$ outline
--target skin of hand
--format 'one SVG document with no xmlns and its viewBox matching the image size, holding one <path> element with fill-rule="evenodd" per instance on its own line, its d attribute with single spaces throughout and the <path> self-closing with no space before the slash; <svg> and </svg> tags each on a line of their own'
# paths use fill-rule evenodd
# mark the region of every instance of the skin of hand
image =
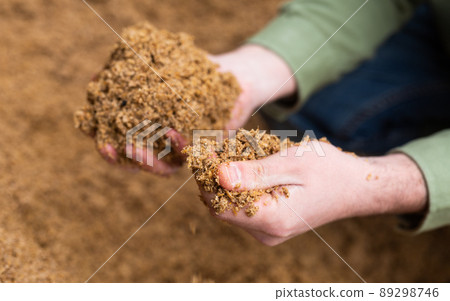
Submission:
<svg viewBox="0 0 450 301">
<path fill-rule="evenodd" d="M 242 91 L 232 111 L 231 118 L 225 129 L 237 129 L 243 126 L 256 109 L 263 104 L 294 93 L 296 89 L 296 83 L 293 77 L 291 77 L 292 72 L 283 60 L 272 52 L 260 46 L 254 45 L 245 45 L 233 51 L 219 55 L 209 55 L 210 60 L 218 64 L 220 72 L 230 72 L 234 74 L 241 87 Z M 154 156 L 152 166 L 147 165 L 146 160 L 147 157 L 145 149 L 132 149 L 133 158 L 136 158 L 136 154 L 141 153 L 144 161 L 139 167 L 143 170 L 165 176 L 172 174 L 177 171 L 180 165 L 171 165 L 159 160 Z M 171 139 L 171 147 L 181 156 L 181 151 L 189 142 L 179 133 L 172 129 L 166 136 Z M 118 158 L 117 151 L 110 145 L 99 148 L 99 152 L 106 161 L 112 164 L 116 163 Z"/>
<path fill-rule="evenodd" d="M 330 144 L 318 141 L 326 156 L 319 156 L 309 144 L 288 148 L 286 156 L 275 154 L 260 160 L 232 162 L 220 165 L 218 174 L 220 185 L 229 190 L 247 190 L 283 186 L 289 190 L 289 198 L 280 193 L 277 197 L 267 194 L 258 201 L 259 211 L 253 216 L 248 218 L 242 210 L 235 214 L 230 211 L 218 215 L 210 208 L 211 214 L 219 219 L 244 229 L 262 243 L 271 246 L 279 244 L 293 237 L 325 224 L 346 218 L 382 214 L 403 214 L 424 211 L 427 206 L 427 190 L 420 168 L 405 154 L 394 154 L 378 157 L 360 157 L 340 151 Z M 202 195 L 207 205 L 214 196 L 203 191 Z"/>
<path fill-rule="evenodd" d="M 231 72 L 236 78 L 242 89 L 242 93 L 238 98 L 235 106 L 233 110 L 230 122 L 227 124 L 226 129 L 237 129 L 243 126 L 253 113 L 262 105 L 293 94 L 297 89 L 295 80 L 289 67 L 281 58 L 271 51 L 260 46 L 248 44 L 228 53 L 215 56 L 208 56 L 212 61 L 218 64 L 220 72 Z"/>
</svg>

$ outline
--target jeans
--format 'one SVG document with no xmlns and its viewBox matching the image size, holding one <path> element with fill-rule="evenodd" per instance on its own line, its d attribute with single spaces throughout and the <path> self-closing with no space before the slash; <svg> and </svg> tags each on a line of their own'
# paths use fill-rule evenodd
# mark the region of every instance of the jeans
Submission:
<svg viewBox="0 0 450 301">
<path fill-rule="evenodd" d="M 264 114 L 271 129 L 284 129 L 313 130 L 318 138 L 325 136 L 335 145 L 359 154 L 374 155 L 382 154 L 395 147 L 417 138 L 429 135 L 442 129 L 450 128 L 450 59 L 444 48 L 436 26 L 432 10 L 428 5 L 421 5 L 412 18 L 402 29 L 387 40 L 376 52 L 373 58 L 364 62 L 355 70 L 345 75 L 337 82 L 330 84 L 314 94 L 298 112 L 290 116 L 286 122 L 279 123 Z"/>
</svg>

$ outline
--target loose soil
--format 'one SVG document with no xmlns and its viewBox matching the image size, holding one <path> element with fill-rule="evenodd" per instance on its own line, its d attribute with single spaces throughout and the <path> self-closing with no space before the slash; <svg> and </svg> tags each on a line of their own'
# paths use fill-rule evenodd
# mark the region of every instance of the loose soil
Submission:
<svg viewBox="0 0 450 301">
<path fill-rule="evenodd" d="M 73 127 L 73 112 L 86 102 L 86 89 L 91 77 L 101 69 L 117 38 L 81 1 L 57 0 L 2 0 L 0 7 L 0 146 L 0 281 L 58 281 L 83 282 L 153 213 L 192 175 L 186 168 L 168 179 L 145 173 L 129 174 L 104 162 L 95 151 L 95 143 Z M 198 187 L 192 178 L 169 201 L 90 281 L 97 282 L 170 282 L 210 281 L 221 282 L 283 282 L 360 281 L 343 262 L 311 232 L 273 248 L 261 245 L 243 231 L 213 219 L 198 200 Z M 372 217 L 337 222 L 317 229 L 321 236 L 368 281 L 386 282 L 435 281 L 450 281 L 450 264 L 448 257 L 450 229 L 443 229 L 417 236 L 404 236 L 395 232 L 390 218 Z M 119 32 L 124 28 L 143 21 L 149 21 L 157 27 L 176 32 L 182 31 L 195 36 L 198 47 L 214 53 L 231 50 L 260 28 L 274 16 L 280 0 L 245 0 L 235 1 L 211 0 L 90 0 L 90 4 Z M 257 118 L 247 128 L 264 128 L 264 124 Z"/>
</svg>

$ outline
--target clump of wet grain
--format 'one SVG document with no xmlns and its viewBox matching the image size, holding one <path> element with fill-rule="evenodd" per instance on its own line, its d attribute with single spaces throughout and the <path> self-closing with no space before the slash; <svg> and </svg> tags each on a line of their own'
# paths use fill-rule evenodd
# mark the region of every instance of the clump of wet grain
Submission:
<svg viewBox="0 0 450 301">
<path fill-rule="evenodd" d="M 259 189 L 247 191 L 231 191 L 220 186 L 218 175 L 218 170 L 220 165 L 235 161 L 257 160 L 276 153 L 280 152 L 281 149 L 290 147 L 299 144 L 286 139 L 282 141 L 276 136 L 264 133 L 266 131 L 252 130 L 249 131 L 240 129 L 234 137 L 225 139 L 222 143 L 207 138 L 203 138 L 192 146 L 188 146 L 184 148 L 183 153 L 187 155 L 188 168 L 195 174 L 195 178 L 201 189 L 216 196 L 210 200 L 211 204 L 205 204 L 211 206 L 217 215 L 230 210 L 234 212 L 235 214 L 241 210 L 245 210 L 246 215 L 250 217 L 256 214 L 259 208 L 257 203 L 263 195 L 270 194 L 276 198 L 279 193 L 289 196 L 288 190 L 284 187 L 273 187 L 265 189 Z"/>
<path fill-rule="evenodd" d="M 97 147 L 101 148 L 109 144 L 118 151 L 120 161 L 125 163 L 126 132 L 145 120 L 175 129 L 189 140 L 193 129 L 222 129 L 229 119 L 234 102 L 240 92 L 240 88 L 232 73 L 219 73 L 217 65 L 209 60 L 206 52 L 195 47 L 193 37 L 184 33 L 174 33 L 157 29 L 148 23 L 145 23 L 126 28 L 121 35 L 128 42 L 129 46 L 122 41 L 118 42 L 103 70 L 89 84 L 87 90 L 88 104 L 75 113 L 75 126 L 86 134 L 95 135 Z M 153 149 L 160 150 L 165 148 L 164 138 L 154 142 Z M 177 159 L 173 152 L 163 160 L 170 161 Z M 135 138 L 132 143 L 138 147 L 144 147 L 137 142 Z"/>
</svg>

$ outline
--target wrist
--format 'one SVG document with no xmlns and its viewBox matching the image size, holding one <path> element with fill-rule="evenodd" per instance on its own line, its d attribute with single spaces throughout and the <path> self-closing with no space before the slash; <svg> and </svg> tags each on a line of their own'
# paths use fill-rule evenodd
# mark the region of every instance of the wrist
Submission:
<svg viewBox="0 0 450 301">
<path fill-rule="evenodd" d="M 370 197 L 372 214 L 403 214 L 423 211 L 426 209 L 428 196 L 425 180 L 419 167 L 411 158 L 404 154 L 397 153 L 379 157 L 374 157 L 368 158 L 372 173 L 367 182 Z"/>
<path fill-rule="evenodd" d="M 296 89 L 296 82 L 288 65 L 275 53 L 261 46 L 252 44 L 247 44 L 231 52 L 213 57 L 213 60 L 217 62 L 221 67 L 221 71 L 233 73 L 240 84 L 248 104 L 251 108 L 256 108 L 265 103 L 268 103 L 295 93 Z"/>
</svg>

